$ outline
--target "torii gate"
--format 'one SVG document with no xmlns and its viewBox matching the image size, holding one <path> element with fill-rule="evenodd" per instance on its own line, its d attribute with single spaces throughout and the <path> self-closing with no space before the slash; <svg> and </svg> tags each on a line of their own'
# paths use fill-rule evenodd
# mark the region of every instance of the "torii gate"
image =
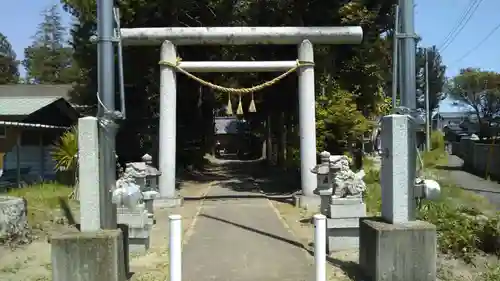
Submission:
<svg viewBox="0 0 500 281">
<path fill-rule="evenodd" d="M 362 40 L 363 36 L 362 27 L 349 27 L 205 27 L 139 28 L 122 28 L 120 36 L 124 45 L 161 45 L 160 104 L 159 153 L 159 169 L 162 173 L 159 180 L 159 189 L 161 198 L 174 205 L 178 202 L 175 188 L 176 160 L 176 100 L 177 94 L 176 71 L 180 69 L 189 72 L 263 72 L 286 71 L 296 68 L 298 72 L 300 145 L 302 197 L 300 201 L 302 206 L 317 203 L 313 192 L 317 186 L 316 176 L 310 170 L 316 163 L 315 92 L 313 44 L 359 44 Z M 298 45 L 298 60 L 278 61 L 178 61 L 176 46 L 191 45 L 256 45 L 254 44 Z M 305 64 L 298 65 L 301 61 Z"/>
</svg>

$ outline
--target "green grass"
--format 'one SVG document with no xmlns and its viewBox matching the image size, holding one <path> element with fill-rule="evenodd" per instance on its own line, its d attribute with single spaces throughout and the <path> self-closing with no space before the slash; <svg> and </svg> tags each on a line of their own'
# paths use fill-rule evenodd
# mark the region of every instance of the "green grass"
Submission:
<svg viewBox="0 0 500 281">
<path fill-rule="evenodd" d="M 59 208 L 59 198 L 67 199 L 72 190 L 72 187 L 53 183 L 42 183 L 44 184 L 39 184 L 17 189 L 12 189 L 6 193 L 6 195 L 20 197 L 26 199 L 28 206 L 28 223 L 33 227 L 37 228 L 42 224 L 55 218 L 53 211 Z"/>
</svg>

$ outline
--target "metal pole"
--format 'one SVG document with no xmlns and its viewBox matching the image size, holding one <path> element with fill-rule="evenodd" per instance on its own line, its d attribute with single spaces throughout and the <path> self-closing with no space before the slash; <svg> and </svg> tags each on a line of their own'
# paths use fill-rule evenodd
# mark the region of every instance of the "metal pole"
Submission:
<svg viewBox="0 0 500 281">
<path fill-rule="evenodd" d="M 314 233 L 314 247 L 315 269 L 315 281 L 326 281 L 326 252 L 327 254 L 326 247 L 326 216 L 319 214 L 313 215 L 314 219 L 315 230 Z"/>
<path fill-rule="evenodd" d="M 102 195 L 100 200 L 101 212 L 101 229 L 116 229 L 116 209 L 111 201 L 111 192 L 114 188 L 115 182 L 116 163 L 115 144 L 115 127 L 113 118 L 113 114 L 115 109 L 114 94 L 114 54 L 113 37 L 114 33 L 113 24 L 113 0 L 97 0 L 97 7 L 98 50 L 98 117 L 100 121 L 99 135 L 100 157 L 100 183 L 100 188 Z"/>
<path fill-rule="evenodd" d="M 425 107 L 426 113 L 426 120 L 425 124 L 426 128 L 426 150 L 429 151 L 431 150 L 430 133 L 430 109 L 429 88 L 429 73 L 428 54 L 428 50 L 426 47 L 425 52 L 425 95 L 426 109 Z"/>
<path fill-rule="evenodd" d="M 169 259 L 170 271 L 170 281 L 182 281 L 182 219 L 180 215 L 173 214 L 169 216 L 169 221 L 170 227 L 169 232 L 169 251 L 170 255 Z"/>
<path fill-rule="evenodd" d="M 401 96 L 401 105 L 412 110 L 416 110 L 416 80 L 415 67 L 416 43 L 414 21 L 414 0 L 399 0 L 399 6 L 401 7 L 402 25 L 402 56 L 401 66 L 403 71 L 403 79 L 401 82 L 402 87 Z"/>
<path fill-rule="evenodd" d="M 399 7 L 397 4 L 395 7 L 394 32 L 393 39 L 393 72 L 392 79 L 393 77 L 392 86 L 392 104 L 394 110 L 397 106 L 397 100 L 398 78 L 398 46 L 399 20 Z"/>
<path fill-rule="evenodd" d="M 117 43 L 118 44 L 117 48 L 118 56 L 117 54 L 118 62 L 119 87 L 120 97 L 120 109 L 122 116 L 122 118 L 126 118 L 125 92 L 124 85 L 124 80 L 123 59 L 122 44 L 121 40 L 120 23 L 120 13 L 119 8 L 113 8 L 114 20 L 115 18 L 116 26 L 116 37 L 119 39 Z"/>
</svg>

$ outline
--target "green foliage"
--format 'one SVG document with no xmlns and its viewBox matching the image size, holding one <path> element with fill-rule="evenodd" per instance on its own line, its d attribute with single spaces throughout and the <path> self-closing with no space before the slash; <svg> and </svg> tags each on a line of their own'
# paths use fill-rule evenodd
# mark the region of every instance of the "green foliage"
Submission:
<svg viewBox="0 0 500 281">
<path fill-rule="evenodd" d="M 72 171 L 76 172 L 78 161 L 78 146 L 77 137 L 78 135 L 76 127 L 72 127 L 70 130 L 65 132 L 55 144 L 51 153 L 51 155 L 56 164 L 55 169 L 62 172 L 67 171 Z"/>
<path fill-rule="evenodd" d="M 500 247 L 497 240 L 500 234 L 500 226 L 498 222 L 498 215 L 491 218 L 478 214 L 477 210 L 473 210 L 472 214 L 467 214 L 467 209 L 462 206 L 456 207 L 445 200 L 435 202 L 425 202 L 419 213 L 420 218 L 436 225 L 438 232 L 438 245 L 441 251 L 445 253 L 452 254 L 462 257 L 465 261 L 470 262 L 474 256 L 480 250 L 484 252 L 500 254 Z"/>
<path fill-rule="evenodd" d="M 478 118 L 480 126 L 480 137 L 487 137 L 491 136 L 491 123 L 494 122 L 494 118 L 500 113 L 500 73 L 473 68 L 469 68 L 467 69 L 462 69 L 459 75 L 456 76 L 449 82 L 448 89 L 450 97 L 460 102 L 470 106 L 472 109 L 472 113 Z"/>
<path fill-rule="evenodd" d="M 71 188 L 63 185 L 51 183 L 44 183 L 22 188 L 11 189 L 7 195 L 23 198 L 28 202 L 28 222 L 31 227 L 36 228 L 43 228 L 43 223 L 54 220 L 55 215 L 60 213 L 52 211 L 58 208 L 61 198 L 66 199 L 71 192 Z"/>
<path fill-rule="evenodd" d="M 438 131 L 432 131 L 431 136 L 431 146 L 432 150 L 438 149 L 443 150 L 445 146 L 445 142 L 444 135 L 442 132 Z"/>
<path fill-rule="evenodd" d="M 58 6 L 54 5 L 42 13 L 44 20 L 39 26 L 32 45 L 24 49 L 25 57 L 22 63 L 28 73 L 26 79 L 28 83 L 44 84 L 62 84 L 74 82 L 78 71 L 73 62 L 72 54 L 73 54 L 72 48 L 66 45 L 66 32 L 64 28 Z"/>
<path fill-rule="evenodd" d="M 362 25 L 364 33 L 363 44 L 344 46 L 315 46 L 315 72 L 326 81 L 338 81 L 339 89 L 351 95 L 350 103 L 366 117 L 376 114 L 378 104 L 383 100 L 387 74 L 390 66 L 390 42 L 380 35 L 393 28 L 392 6 L 396 1 L 301 1 L 285 0 L 253 1 L 209 0 L 162 1 L 126 0 L 119 2 L 122 27 L 171 26 L 320 26 Z M 158 46 L 124 48 L 124 62 L 125 84 L 134 86 L 127 89 L 127 117 L 120 129 L 119 137 L 129 140 L 125 144 L 117 143 L 117 151 L 123 161 L 132 161 L 149 149 L 154 148 L 158 133 L 159 89 Z M 72 94 L 73 101 L 83 104 L 96 105 L 96 46 L 88 40 L 96 31 L 96 0 L 62 0 L 64 7 L 76 20 L 71 32 L 75 58 L 81 71 L 77 86 Z M 210 147 L 210 136 L 213 132 L 211 123 L 212 113 L 224 104 L 218 94 L 178 75 L 178 86 L 185 94 L 179 96 L 177 101 L 178 119 L 178 152 L 188 143 L 199 142 L 201 147 Z M 254 131 L 261 131 L 268 116 L 277 132 L 273 132 L 273 139 L 278 139 L 283 130 L 278 124 L 278 116 L 285 114 L 287 128 L 298 127 L 298 101 L 296 79 L 290 77 L 271 88 L 255 94 L 257 113 L 244 114 Z M 187 60 L 285 60 L 296 56 L 296 46 L 264 46 L 196 46 L 179 48 L 179 56 Z M 260 73 L 227 74 L 215 73 L 206 73 L 203 78 L 228 87 L 234 83 L 239 86 L 249 86 L 268 80 L 276 74 Z M 353 126 L 340 121 L 341 132 L 332 132 L 333 123 L 327 122 L 329 128 L 320 128 L 329 140 L 333 138 L 335 143 L 345 141 L 358 133 L 350 134 L 342 132 Z M 298 130 L 288 130 L 288 152 L 297 148 Z M 318 94 L 329 83 L 317 83 Z M 248 107 L 248 97 L 243 97 L 243 108 Z M 202 105 L 198 107 L 198 96 L 203 94 Z"/>
<path fill-rule="evenodd" d="M 443 90 L 443 88 L 446 82 L 445 72 L 447 67 L 443 65 L 442 58 L 436 46 L 427 49 L 428 56 L 429 90 L 429 103 L 431 112 L 439 106 L 439 102 L 447 96 Z M 425 108 L 425 91 L 426 87 L 425 82 L 425 48 L 418 48 L 416 55 L 417 79 L 417 87 L 418 93 L 417 99 L 419 108 Z"/>
<path fill-rule="evenodd" d="M 330 91 L 316 98 L 316 120 L 317 142 L 317 147 L 318 151 L 326 150 L 330 151 L 332 146 L 340 146 L 346 142 L 352 142 L 361 137 L 369 129 L 369 122 L 358 109 L 351 93 L 337 88 L 335 88 Z"/>
<path fill-rule="evenodd" d="M 445 181 L 440 180 L 442 191 L 440 200 L 434 201 L 424 200 L 418 214 L 419 218 L 436 225 L 438 232 L 438 247 L 443 252 L 463 258 L 466 262 L 471 262 L 473 257 L 480 251 L 500 255 L 500 242 L 498 238 L 500 234 L 500 213 L 494 215 L 495 207 L 490 205 L 484 197 L 477 195 Z M 372 215 L 380 215 L 381 205 L 380 171 L 369 162 L 365 162 L 364 167 L 366 174 L 364 179 L 367 187 L 364 197 L 368 213 Z M 436 149 L 424 155 L 433 161 L 427 160 L 427 167 L 442 163 L 445 153 L 441 150 Z"/>
<path fill-rule="evenodd" d="M 19 79 L 19 75 L 18 66 L 19 62 L 16 59 L 16 55 L 10 43 L 5 35 L 0 32 L 0 84 L 13 84 L 18 83 Z"/>
</svg>

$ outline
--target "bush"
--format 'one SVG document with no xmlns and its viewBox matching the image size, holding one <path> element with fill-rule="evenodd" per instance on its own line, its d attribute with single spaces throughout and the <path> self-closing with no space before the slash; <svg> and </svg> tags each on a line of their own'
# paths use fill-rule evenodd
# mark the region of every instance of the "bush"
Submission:
<svg viewBox="0 0 500 281">
<path fill-rule="evenodd" d="M 495 216 L 488 217 L 482 214 L 484 209 L 490 207 L 485 203 L 485 199 L 462 189 L 458 186 L 442 183 L 442 190 L 441 199 L 437 201 L 424 201 L 418 213 L 419 219 L 424 220 L 436 225 L 438 233 L 438 246 L 441 252 L 460 257 L 467 262 L 471 262 L 475 255 L 480 251 L 492 254 L 500 255 L 500 212 Z M 375 216 L 380 215 L 381 205 L 380 171 L 374 168 L 372 162 L 371 165 L 365 165 L 366 174 L 364 179 L 367 186 L 364 197 L 368 213 Z M 424 161 L 427 162 L 427 168 L 431 165 L 436 165 L 443 161 L 443 151 L 434 150 L 424 154 Z"/>
<path fill-rule="evenodd" d="M 431 149 L 434 150 L 438 149 L 443 150 L 445 146 L 444 134 L 442 132 L 438 131 L 433 131 L 431 134 Z"/>
<path fill-rule="evenodd" d="M 448 157 L 447 159 L 447 155 L 443 150 L 439 149 L 435 149 L 427 152 L 422 153 L 422 159 L 425 168 L 430 168 L 435 167 L 440 165 L 444 165 L 447 163 Z"/>
<path fill-rule="evenodd" d="M 455 207 L 445 201 L 439 202 L 425 202 L 419 212 L 419 218 L 436 225 L 438 233 L 438 246 L 442 252 L 455 255 L 463 258 L 466 262 L 470 262 L 474 256 L 480 250 L 486 253 L 495 254 L 499 254 L 499 242 L 500 228 L 498 216 L 490 218 L 478 213 L 478 210 L 465 210 L 463 206 Z"/>
</svg>

